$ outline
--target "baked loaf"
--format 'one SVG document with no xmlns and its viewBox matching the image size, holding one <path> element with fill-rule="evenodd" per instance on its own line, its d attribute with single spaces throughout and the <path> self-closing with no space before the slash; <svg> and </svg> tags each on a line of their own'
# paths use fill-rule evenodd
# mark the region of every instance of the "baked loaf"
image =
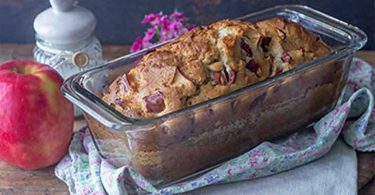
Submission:
<svg viewBox="0 0 375 195">
<path fill-rule="evenodd" d="M 103 93 L 102 99 L 119 111 L 132 118 L 154 118 L 178 110 L 186 106 L 193 105 L 211 99 L 286 71 L 298 65 L 303 64 L 320 57 L 330 52 L 330 47 L 323 43 L 320 38 L 306 31 L 298 24 L 283 19 L 275 18 L 257 22 L 253 24 L 236 20 L 222 20 L 205 27 L 197 27 L 174 41 L 149 53 L 142 58 L 136 67 L 114 80 L 107 91 Z"/>
</svg>

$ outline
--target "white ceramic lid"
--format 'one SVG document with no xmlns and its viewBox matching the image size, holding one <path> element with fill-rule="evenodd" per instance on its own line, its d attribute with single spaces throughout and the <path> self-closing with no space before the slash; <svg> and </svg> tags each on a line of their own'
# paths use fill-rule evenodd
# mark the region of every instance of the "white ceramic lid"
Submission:
<svg viewBox="0 0 375 195">
<path fill-rule="evenodd" d="M 52 7 L 42 12 L 35 18 L 34 23 L 34 28 L 38 36 L 45 41 L 56 44 L 70 44 L 88 38 L 93 32 L 95 28 L 96 24 L 96 19 L 92 12 L 88 10 L 77 5 L 79 1 L 73 0 L 50 0 Z"/>
</svg>

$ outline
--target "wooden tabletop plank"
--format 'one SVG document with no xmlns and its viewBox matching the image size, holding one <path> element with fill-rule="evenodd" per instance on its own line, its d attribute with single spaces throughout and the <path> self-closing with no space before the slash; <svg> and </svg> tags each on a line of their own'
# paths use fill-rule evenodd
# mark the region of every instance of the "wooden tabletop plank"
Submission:
<svg viewBox="0 0 375 195">
<path fill-rule="evenodd" d="M 9 165 L 3 162 L 0 162 L 0 194 L 12 195 L 13 194 L 26 194 L 30 195 L 39 194 L 68 194 L 68 188 L 64 183 L 54 176 L 53 167 L 43 169 L 35 171 L 25 171 Z M 375 153 L 358 153 L 358 186 L 360 187 L 364 186 L 358 194 L 375 194 L 375 183 L 374 179 L 375 171 Z M 0 44 L 0 63 L 8 60 L 12 60 L 16 59 L 21 60 L 32 60 L 32 50 L 35 45 L 29 44 L 25 45 L 13 44 Z M 103 51 L 105 59 L 113 59 L 124 55 L 129 51 L 129 46 L 107 45 L 103 47 Z M 372 64 L 375 65 L 375 51 L 360 51 L 355 54 L 356 57 L 359 57 Z M 86 123 L 82 118 L 76 120 L 74 124 L 74 130 L 77 130 L 86 125 Z"/>
</svg>

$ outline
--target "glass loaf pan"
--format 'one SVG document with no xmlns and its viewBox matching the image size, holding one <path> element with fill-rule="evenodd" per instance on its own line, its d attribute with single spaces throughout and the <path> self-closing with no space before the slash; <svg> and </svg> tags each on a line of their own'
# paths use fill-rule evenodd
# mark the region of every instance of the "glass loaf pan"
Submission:
<svg viewBox="0 0 375 195">
<path fill-rule="evenodd" d="M 99 94 L 117 77 L 126 72 L 144 55 L 153 48 L 148 49 L 116 59 L 104 65 L 78 74 L 70 78 L 64 83 L 62 90 L 65 96 L 83 110 L 97 148 L 102 156 L 109 159 L 117 159 L 116 165 L 130 165 L 154 185 L 166 184 L 207 169 L 236 156 L 250 149 L 260 143 L 293 132 L 297 129 L 313 122 L 334 108 L 346 82 L 353 53 L 361 48 L 367 42 L 367 37 L 360 29 L 315 10 L 305 6 L 295 5 L 286 5 L 275 7 L 244 16 L 238 19 L 251 22 L 268 18 L 279 17 L 298 23 L 309 31 L 319 35 L 328 44 L 332 46 L 334 50 L 325 56 L 306 64 L 301 65 L 289 71 L 214 99 L 192 106 L 177 111 L 158 118 L 138 120 L 126 117 L 109 106 L 100 99 Z"/>
</svg>

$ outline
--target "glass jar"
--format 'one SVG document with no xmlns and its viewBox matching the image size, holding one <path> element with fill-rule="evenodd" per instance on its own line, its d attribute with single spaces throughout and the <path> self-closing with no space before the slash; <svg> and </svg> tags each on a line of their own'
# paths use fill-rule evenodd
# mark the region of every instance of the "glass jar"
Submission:
<svg viewBox="0 0 375 195">
<path fill-rule="evenodd" d="M 73 44 L 54 44 L 46 41 L 37 36 L 36 37 L 36 46 L 33 51 L 34 60 L 41 63 L 46 64 L 50 66 L 59 72 L 61 76 L 65 79 L 81 71 L 97 65 L 103 62 L 102 57 L 102 51 L 101 44 L 95 36 L 91 36 L 81 41 L 77 42 Z"/>
<path fill-rule="evenodd" d="M 35 61 L 48 65 L 55 69 L 64 79 L 64 80 L 73 75 L 79 72 L 93 67 L 103 62 L 102 55 L 102 48 L 100 43 L 96 37 L 92 35 L 85 39 L 77 42 L 73 44 L 54 44 L 46 41 L 37 36 L 36 37 L 36 46 L 33 50 L 33 56 Z M 79 116 L 83 113 L 78 109 L 80 108 L 75 107 L 74 112 L 74 116 Z"/>
<path fill-rule="evenodd" d="M 85 8 L 79 6 L 77 0 L 50 0 L 51 7 L 38 14 L 34 20 L 34 29 L 36 33 L 36 46 L 33 51 L 34 60 L 41 63 L 49 65 L 57 71 L 65 79 L 81 71 L 92 67 L 102 63 L 102 50 L 101 45 L 97 38 L 94 35 L 96 24 L 96 19 L 93 13 Z M 75 116 L 81 115 L 77 107 L 75 110 Z"/>
</svg>

